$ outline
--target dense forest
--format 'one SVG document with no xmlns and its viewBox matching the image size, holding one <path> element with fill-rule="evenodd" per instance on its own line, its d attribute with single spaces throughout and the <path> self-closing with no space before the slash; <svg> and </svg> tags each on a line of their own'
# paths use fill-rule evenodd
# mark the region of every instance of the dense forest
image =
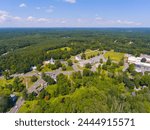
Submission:
<svg viewBox="0 0 150 130">
<path fill-rule="evenodd" d="M 85 52 L 87 49 L 92 50 L 98 50 L 98 52 L 114 50 L 114 52 L 121 52 L 117 55 L 126 53 L 138 56 L 142 53 L 150 55 L 150 29 L 140 28 L 139 29 L 135 28 L 98 28 L 100 29 L 92 28 L 65 28 L 67 29 L 59 28 L 52 28 L 48 29 L 38 28 L 31 28 L 23 29 L 0 29 L 0 75 L 1 73 L 0 82 L 0 112 L 8 112 L 13 105 L 14 107 L 14 102 L 11 101 L 10 94 L 15 93 L 18 97 L 22 97 L 25 101 L 25 102 L 20 109 L 19 112 L 48 112 L 52 113 L 57 112 L 72 112 L 76 113 L 89 112 L 139 112 L 150 112 L 150 75 L 148 72 L 144 74 L 135 71 L 135 67 L 133 64 L 129 65 L 127 69 L 123 72 L 124 63 L 124 59 L 121 58 L 118 62 L 114 62 L 109 56 L 105 63 L 102 59 L 98 62 L 100 63 L 95 72 L 91 71 L 91 64 L 86 64 L 82 71 L 75 71 L 69 75 L 60 74 L 56 77 L 56 81 L 41 71 L 41 66 L 43 65 L 43 61 L 49 60 L 52 58 L 56 59 L 55 65 L 48 65 L 53 71 L 61 67 L 63 71 L 67 71 L 67 66 L 61 65 L 60 60 L 65 60 L 70 68 L 73 65 L 71 57 L 83 53 L 81 57 L 86 59 Z M 9 75 L 15 74 L 26 73 L 30 71 L 32 66 L 37 66 L 37 71 L 42 73 L 42 79 L 48 83 L 48 86 L 44 89 L 38 95 L 33 92 L 28 94 L 23 78 L 17 77 L 13 78 Z M 34 83 L 40 78 L 32 75 L 30 83 Z M 68 47 L 70 51 L 61 48 Z M 135 88 L 139 89 L 139 91 L 135 91 Z M 1 78 L 3 74 L 5 79 Z"/>
<path fill-rule="evenodd" d="M 123 52 L 133 54 L 138 56 L 141 53 L 150 54 L 150 29 L 143 29 L 145 28 L 137 29 L 132 28 L 126 29 L 110 29 L 112 28 L 104 29 L 81 29 L 83 28 L 77 29 L 56 29 L 1 29 L 0 32 L 0 71 L 2 72 L 6 70 L 10 70 L 10 73 L 24 73 L 30 71 L 31 66 L 36 65 L 41 65 L 43 61 L 48 59 L 53 56 L 56 59 L 68 59 L 71 55 L 75 55 L 87 49 L 91 49 L 110 50 L 112 49 L 117 52 Z M 56 50 L 51 54 L 47 54 L 47 51 L 59 48 L 65 46 L 72 48 L 70 52 L 63 50 L 65 51 Z"/>
</svg>

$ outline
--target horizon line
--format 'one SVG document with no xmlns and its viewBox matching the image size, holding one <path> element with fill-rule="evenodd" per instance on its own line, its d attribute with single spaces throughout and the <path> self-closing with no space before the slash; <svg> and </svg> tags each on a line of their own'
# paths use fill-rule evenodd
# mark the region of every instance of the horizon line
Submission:
<svg viewBox="0 0 150 130">
<path fill-rule="evenodd" d="M 110 27 L 0 27 L 0 29 L 2 29 L 7 28 L 5 29 L 10 28 L 150 28 L 150 27 L 120 27 L 122 26 L 118 27 L 112 27 L 114 26 Z"/>
</svg>

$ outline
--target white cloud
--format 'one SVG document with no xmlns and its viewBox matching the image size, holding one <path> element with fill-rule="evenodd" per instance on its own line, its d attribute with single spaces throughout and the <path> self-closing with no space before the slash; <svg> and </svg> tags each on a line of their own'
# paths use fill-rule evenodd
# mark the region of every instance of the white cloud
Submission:
<svg viewBox="0 0 150 130">
<path fill-rule="evenodd" d="M 79 22 L 82 22 L 82 20 L 83 19 L 79 18 L 78 17 L 77 22 L 81 23 Z"/>
<path fill-rule="evenodd" d="M 13 16 L 11 15 L 6 11 L 4 11 L 0 10 L 0 22 L 1 24 L 7 22 L 15 21 L 19 21 L 23 18 L 17 16 Z"/>
<path fill-rule="evenodd" d="M 45 18 L 40 18 L 36 20 L 39 22 L 49 22 L 49 19 Z"/>
<path fill-rule="evenodd" d="M 33 23 L 42 22 L 42 23 L 45 22 L 49 22 L 50 20 L 51 19 L 43 18 L 38 18 L 31 16 L 30 16 L 26 18 L 26 21 L 29 22 L 35 22 Z"/>
<path fill-rule="evenodd" d="M 103 18 L 98 16 L 94 19 L 97 21 L 99 21 L 103 20 Z"/>
<path fill-rule="evenodd" d="M 72 4 L 76 3 L 76 0 L 66 0 L 64 1 Z"/>
<path fill-rule="evenodd" d="M 0 16 L 5 15 L 9 14 L 8 13 L 7 11 L 0 10 Z"/>
<path fill-rule="evenodd" d="M 57 22 L 60 22 L 62 24 L 66 24 L 67 22 L 67 20 L 66 19 L 62 19 Z"/>
<path fill-rule="evenodd" d="M 6 19 L 8 16 L 8 12 L 0 10 L 0 23 L 3 23 Z"/>
<path fill-rule="evenodd" d="M 28 16 L 26 20 L 30 22 L 36 21 L 35 20 L 35 18 L 31 16 L 29 16 L 29 18 Z"/>
<path fill-rule="evenodd" d="M 11 16 L 12 20 L 18 21 L 22 20 L 22 18 L 17 16 L 13 16 L 15 17 Z"/>
<path fill-rule="evenodd" d="M 18 6 L 21 8 L 26 7 L 28 6 L 24 3 L 23 3 Z"/>
<path fill-rule="evenodd" d="M 21 26 L 24 27 L 137 27 L 142 26 L 143 24 L 139 22 L 129 20 L 115 19 L 117 20 L 112 19 L 108 19 L 100 17 L 101 16 L 96 16 L 92 18 L 53 18 L 39 17 L 35 17 L 31 15 L 32 16 L 26 17 L 21 17 L 12 15 L 8 12 L 3 10 L 0 10 L 0 26 L 13 27 Z"/>
<path fill-rule="evenodd" d="M 138 26 L 136 25 L 141 25 L 141 23 L 132 21 L 124 20 L 116 20 L 118 21 L 114 21 L 118 24 L 129 25 L 133 25 Z"/>
<path fill-rule="evenodd" d="M 97 16 L 95 19 L 95 23 L 98 25 L 102 25 L 115 26 L 137 26 L 142 25 L 142 23 L 133 21 L 125 20 L 119 20 L 121 19 L 115 20 L 109 19 L 105 19 L 101 17 Z"/>
<path fill-rule="evenodd" d="M 54 12 L 55 6 L 51 5 L 50 6 L 44 7 L 35 7 L 36 10 L 40 10 L 43 11 L 43 9 L 46 13 L 50 13 Z"/>
<path fill-rule="evenodd" d="M 46 10 L 47 13 L 52 13 L 53 12 L 55 7 L 52 5 L 50 5 Z"/>
</svg>

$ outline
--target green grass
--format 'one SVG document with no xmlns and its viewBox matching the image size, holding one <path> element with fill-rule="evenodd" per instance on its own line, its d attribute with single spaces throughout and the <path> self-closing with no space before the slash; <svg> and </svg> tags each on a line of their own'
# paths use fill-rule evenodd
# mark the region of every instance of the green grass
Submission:
<svg viewBox="0 0 150 130">
<path fill-rule="evenodd" d="M 36 108 L 38 101 L 39 100 L 35 100 L 31 101 L 27 101 L 23 104 L 19 110 L 19 113 L 29 113 L 33 111 L 34 111 L 35 107 Z"/>
<path fill-rule="evenodd" d="M 63 47 L 61 48 L 55 49 L 47 51 L 47 55 L 48 54 L 51 52 L 53 52 L 59 50 L 59 49 L 63 51 L 66 49 L 67 51 L 71 51 L 71 48 L 69 47 Z"/>
<path fill-rule="evenodd" d="M 104 56 L 106 58 L 110 57 L 113 61 L 119 62 L 124 56 L 124 53 L 122 53 L 111 51 L 109 51 L 105 53 Z"/>
<path fill-rule="evenodd" d="M 60 48 L 63 52 L 66 48 L 67 51 L 71 51 L 71 48 L 69 47 L 62 47 L 64 48 Z"/>
<path fill-rule="evenodd" d="M 67 66 L 66 69 L 66 71 L 72 71 L 73 69 L 73 67 L 71 66 Z"/>
<path fill-rule="evenodd" d="M 47 66 L 49 65 L 45 65 L 44 67 L 43 65 L 41 72 L 48 72 L 53 71 Z"/>
<path fill-rule="evenodd" d="M 85 51 L 86 59 L 90 59 L 88 58 L 92 56 L 96 56 L 101 53 L 99 52 L 101 51 L 96 50 L 92 50 L 88 49 Z"/>
<path fill-rule="evenodd" d="M 31 81 L 31 77 L 24 77 L 22 80 L 22 81 L 25 86 L 27 81 L 28 88 L 29 87 L 30 87 L 35 83 Z"/>
</svg>

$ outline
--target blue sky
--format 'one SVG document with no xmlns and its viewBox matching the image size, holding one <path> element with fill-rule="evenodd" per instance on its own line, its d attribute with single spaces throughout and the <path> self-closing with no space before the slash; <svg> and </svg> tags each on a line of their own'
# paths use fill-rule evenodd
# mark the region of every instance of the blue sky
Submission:
<svg viewBox="0 0 150 130">
<path fill-rule="evenodd" d="M 150 0 L 0 0 L 0 27 L 150 27 Z"/>
</svg>

